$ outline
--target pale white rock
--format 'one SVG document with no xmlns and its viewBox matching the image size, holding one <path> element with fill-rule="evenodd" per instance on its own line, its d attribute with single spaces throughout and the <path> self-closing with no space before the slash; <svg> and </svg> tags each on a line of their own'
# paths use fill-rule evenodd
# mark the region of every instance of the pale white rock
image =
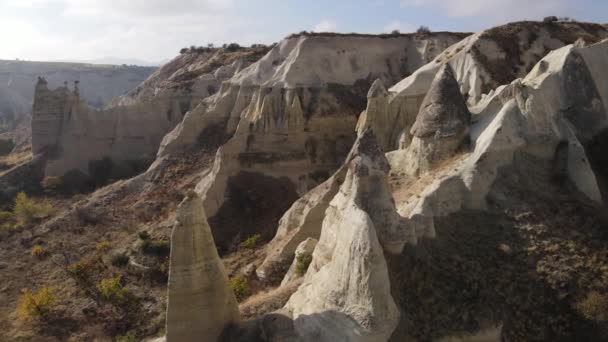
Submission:
<svg viewBox="0 0 608 342">
<path fill-rule="evenodd" d="M 592 31 L 586 26 L 573 23 L 559 23 L 550 27 L 538 22 L 527 22 L 523 23 L 512 23 L 474 34 L 446 49 L 431 62 L 418 69 L 411 75 L 389 89 L 388 103 L 378 108 L 388 108 L 388 113 L 381 112 L 381 116 L 387 116 L 392 124 L 388 136 L 391 147 L 387 152 L 397 149 L 405 149 L 412 141 L 410 130 L 415 121 L 423 99 L 429 89 L 436 74 L 444 64 L 449 64 L 455 72 L 455 77 L 459 84 L 461 93 L 467 98 L 467 103 L 471 106 L 475 106 L 486 99 L 493 90 L 518 78 L 525 77 L 529 70 L 549 51 L 573 43 L 576 37 L 584 36 L 594 40 L 602 39 L 608 36 L 608 31 L 600 25 L 595 25 Z M 502 40 L 516 40 L 518 49 L 506 50 Z"/>
<path fill-rule="evenodd" d="M 453 70 L 448 64 L 444 64 L 439 71 L 422 103 L 420 111 L 411 130 L 413 139 L 405 154 L 403 167 L 398 168 L 411 175 L 419 175 L 430 170 L 456 154 L 459 149 L 468 144 L 471 115 L 460 92 Z"/>
<path fill-rule="evenodd" d="M 608 60 L 591 56 L 606 54 L 608 50 L 608 40 L 588 46 L 567 46 L 552 52 L 540 61 L 524 79 L 498 89 L 474 109 L 479 113 L 471 129 L 471 138 L 474 148 L 472 152 L 459 160 L 448 174 L 430 184 L 419 197 L 398 204 L 399 212 L 408 218 L 415 227 L 418 235 L 425 234 L 434 235 L 433 217 L 447 215 L 463 209 L 485 209 L 486 198 L 499 174 L 499 169 L 517 162 L 514 158 L 515 153 L 524 153 L 548 161 L 558 160 L 558 169 L 553 172 L 565 174 L 580 192 L 596 202 L 601 202 L 602 198 L 596 178 L 584 149 L 582 141 L 588 141 L 606 128 L 606 115 L 604 102 L 606 87 L 596 85 L 603 83 L 601 74 L 592 74 L 589 70 L 607 70 Z M 401 165 L 393 156 L 391 166 L 398 172 Z"/>
<path fill-rule="evenodd" d="M 318 242 L 316 239 L 308 238 L 299 244 L 295 251 L 294 259 L 282 282 L 281 281 L 281 286 L 284 286 L 301 276 L 296 273 L 297 263 L 298 263 L 298 259 L 304 255 L 308 255 L 312 256 L 312 254 Z"/>
<path fill-rule="evenodd" d="M 325 213 L 320 239 L 313 253 L 313 258 L 302 285 L 285 306 L 292 314 L 297 332 L 306 339 L 313 336 L 322 341 L 386 341 L 398 323 L 399 313 L 391 296 L 384 250 L 398 254 L 406 243 L 415 243 L 415 236 L 403 218 L 397 214 L 387 183 L 388 163 L 378 146 L 372 133 L 369 129 L 359 137 L 352 150 L 345 179 Z"/>
<path fill-rule="evenodd" d="M 227 274 L 216 250 L 212 234 L 204 213 L 201 199 L 192 192 L 179 206 L 177 214 L 177 221 L 173 229 L 171 240 L 171 246 L 166 327 L 166 341 L 171 342 L 206 341 L 217 341 L 225 327 L 229 324 L 239 320 L 239 314 L 238 305 L 234 294 L 230 286 Z"/>
</svg>

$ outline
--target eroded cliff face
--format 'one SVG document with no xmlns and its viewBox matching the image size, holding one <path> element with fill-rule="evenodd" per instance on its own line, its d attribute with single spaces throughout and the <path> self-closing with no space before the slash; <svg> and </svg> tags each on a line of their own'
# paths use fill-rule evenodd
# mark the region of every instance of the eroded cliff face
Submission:
<svg viewBox="0 0 608 342">
<path fill-rule="evenodd" d="M 425 36 L 406 35 L 381 37 L 373 36 L 341 35 L 295 36 L 281 42 L 259 61 L 244 69 L 222 85 L 219 93 L 207 99 L 185 116 L 183 122 L 163 139 L 158 155 L 160 159 L 179 154 L 193 146 L 220 146 L 213 169 L 197 187 L 197 192 L 203 197 L 214 233 L 227 235 L 216 240 L 221 241 L 269 228 L 263 233 L 266 241 L 272 237 L 279 217 L 296 199 L 329 177 L 343 162 L 356 137 L 355 130 L 358 115 L 365 107 L 366 95 L 372 82 L 378 78 L 391 85 L 433 58 L 445 48 L 463 38 L 463 34 L 438 33 Z M 250 179 L 250 192 L 240 192 L 238 184 L 240 178 Z M 240 223 L 233 218 L 244 212 L 255 213 Z M 286 196 L 275 197 L 268 189 L 281 189 Z M 268 209 L 273 207 L 280 209 L 268 214 Z M 248 231 L 229 227 L 250 227 Z"/>
<path fill-rule="evenodd" d="M 428 167 L 426 175 L 409 173 L 402 160 L 411 161 L 412 151 L 416 149 L 417 155 L 426 154 L 413 143 L 403 152 L 388 153 L 395 205 L 404 222 L 402 229 L 414 230 L 418 246 L 410 245 L 400 254 L 383 253 L 390 263 L 391 292 L 401 310 L 401 319 L 392 340 L 439 338 L 502 328 L 501 336 L 517 339 L 533 339 L 554 336 L 569 338 L 576 336 L 580 317 L 565 307 L 561 277 L 571 277 L 581 270 L 560 271 L 561 276 L 547 270 L 540 272 L 532 270 L 516 276 L 511 270 L 527 268 L 525 258 L 513 249 L 529 248 L 542 265 L 551 264 L 551 250 L 536 254 L 537 242 L 529 234 L 516 235 L 520 224 L 503 213 L 521 210 L 519 200 L 531 205 L 524 193 L 537 198 L 559 196 L 566 204 L 565 196 L 570 196 L 572 202 L 577 191 L 591 201 L 600 202 L 602 198 L 597 179 L 605 177 L 601 170 L 592 168 L 593 155 L 586 152 L 584 147 L 605 130 L 606 114 L 604 109 L 605 87 L 602 75 L 607 69 L 605 56 L 608 44 L 607 40 L 593 45 L 571 45 L 551 52 L 536 65 L 526 77 L 499 88 L 488 101 L 483 102 L 470 127 L 471 147 L 448 153 L 443 164 Z M 353 276 L 354 265 L 348 268 L 352 272 L 340 273 L 339 268 L 357 260 L 353 257 L 343 260 L 341 254 L 336 255 L 337 246 L 348 239 L 341 235 L 358 227 L 346 218 L 331 220 L 332 216 L 348 212 L 350 205 L 337 210 L 331 207 L 349 182 L 345 181 L 325 211 L 319 240 L 304 284 L 285 307 L 297 312 L 324 297 L 324 291 L 333 291 Z M 467 268 L 478 262 L 486 266 L 484 275 L 468 268 L 466 278 L 476 282 L 480 295 L 462 305 L 473 305 L 468 308 L 458 307 L 469 318 L 433 319 L 435 326 L 423 322 L 428 313 L 446 309 L 463 298 L 449 293 L 439 279 L 441 274 L 466 282 L 454 272 L 435 265 L 433 259 L 442 260 L 456 254 L 464 264 L 455 267 Z M 507 285 L 509 281 L 529 285 L 529 294 L 539 294 L 531 303 L 520 291 L 510 293 Z M 487 251 L 488 260 L 480 261 L 467 254 L 487 243 L 497 251 Z M 432 288 L 454 299 L 450 302 L 431 295 L 431 305 L 417 299 Z M 472 213 L 488 228 L 495 237 L 468 227 Z M 428 108 L 423 106 L 418 116 L 413 135 L 428 124 Z M 314 309 L 305 309 L 309 322 L 334 310 L 319 306 Z M 336 332 L 325 332 L 311 323 L 304 329 L 331 338 Z M 559 313 L 544 315 L 537 310 L 539 305 L 553 305 Z M 571 291 L 585 291 L 594 286 L 585 282 Z M 321 270 L 333 264 L 336 269 L 324 278 Z M 482 307 L 491 299 L 501 304 L 488 310 Z M 561 243 L 561 227 L 555 226 L 555 243 Z M 428 94 L 433 94 L 435 87 L 441 87 L 440 74 Z M 552 319 L 565 323 L 559 329 L 552 325 Z M 349 295 L 340 295 L 342 305 L 348 302 Z M 320 197 L 307 197 L 318 206 Z M 394 158 L 395 153 L 404 153 L 404 159 Z M 339 315 L 333 315 L 332 324 L 340 321 Z M 456 241 L 462 247 L 450 246 L 450 241 Z M 573 192 L 557 189 L 572 186 Z M 436 137 L 441 127 L 431 129 Z M 412 287 L 418 287 L 418 293 L 412 294 Z M 463 247 L 470 252 L 456 252 Z M 539 326 L 528 325 L 529 319 Z M 441 124 L 451 123 L 445 117 Z M 535 179 L 521 180 L 521 176 Z M 310 194 L 321 191 L 321 186 Z M 580 85 L 574 91 L 573 83 Z M 420 308 L 411 301 L 419 302 Z"/>
<path fill-rule="evenodd" d="M 51 87 L 60 87 L 66 82 L 81 81 L 81 98 L 90 105 L 100 109 L 113 98 L 124 94 L 138 85 L 154 72 L 156 68 L 150 67 L 107 65 L 97 65 L 76 63 L 14 61 L 0 61 L 0 131 L 12 129 L 22 116 L 30 116 L 34 97 L 35 86 L 37 77 L 44 77 Z"/>
<path fill-rule="evenodd" d="M 161 68 L 140 86 L 125 96 L 116 99 L 108 106 L 101 110 L 90 107 L 83 101 L 79 83 L 72 91 L 65 86 L 50 91 L 47 79 L 40 79 L 36 88 L 32 124 L 32 153 L 47 152 L 48 158 L 45 176 L 62 176 L 74 170 L 93 178 L 121 178 L 143 171 L 155 158 L 159 145 L 165 134 L 181 122 L 184 114 L 204 99 L 218 90 L 222 82 L 230 77 L 242 67 L 261 56 L 263 48 L 230 53 L 219 48 L 207 53 L 185 53 Z"/>
<path fill-rule="evenodd" d="M 498 87 L 509 83 L 517 78 L 522 78 L 545 56 L 551 51 L 572 43 L 579 39 L 593 43 L 608 37 L 608 31 L 603 25 L 573 22 L 540 23 L 536 22 L 517 22 L 494 28 L 474 34 L 445 50 L 431 62 L 418 69 L 411 75 L 390 88 L 389 93 L 381 103 L 368 101 L 370 107 L 366 110 L 374 112 L 373 116 L 392 124 L 385 126 L 386 141 L 382 146 L 385 151 L 407 148 L 412 140 L 411 128 L 414 123 L 423 100 L 436 74 L 446 62 L 451 66 L 462 93 L 470 106 L 474 106 L 492 96 Z"/>
</svg>

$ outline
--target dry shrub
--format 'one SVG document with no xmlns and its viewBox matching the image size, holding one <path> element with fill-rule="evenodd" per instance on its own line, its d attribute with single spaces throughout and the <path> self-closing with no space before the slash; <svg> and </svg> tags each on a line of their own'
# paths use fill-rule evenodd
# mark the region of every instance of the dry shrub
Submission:
<svg viewBox="0 0 608 342">
<path fill-rule="evenodd" d="M 37 292 L 31 292 L 27 289 L 23 290 L 16 312 L 19 320 L 23 321 L 27 321 L 36 319 L 41 320 L 45 320 L 49 318 L 56 305 L 56 299 L 52 290 L 48 287 L 43 287 Z"/>
<path fill-rule="evenodd" d="M 585 318 L 598 322 L 604 322 L 608 321 L 608 294 L 603 294 L 596 291 L 593 291 L 588 293 L 586 297 L 577 303 L 577 308 Z"/>
<path fill-rule="evenodd" d="M 36 258 L 41 259 L 47 256 L 48 254 L 48 252 L 40 245 L 36 245 L 32 247 L 30 252 L 31 256 L 35 257 Z"/>
</svg>

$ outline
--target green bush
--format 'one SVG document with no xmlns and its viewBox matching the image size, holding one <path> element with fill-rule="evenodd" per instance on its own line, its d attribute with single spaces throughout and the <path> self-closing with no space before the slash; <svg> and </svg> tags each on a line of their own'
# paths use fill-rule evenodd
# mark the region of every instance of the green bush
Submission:
<svg viewBox="0 0 608 342">
<path fill-rule="evenodd" d="M 258 246 L 261 240 L 261 236 L 260 234 L 256 234 L 251 236 L 241 243 L 240 246 L 244 248 L 254 248 Z"/>
<path fill-rule="evenodd" d="M 112 256 L 110 261 L 113 266 L 118 267 L 124 267 L 128 265 L 130 258 L 129 256 L 123 253 L 119 253 L 121 254 L 116 254 Z"/>
<path fill-rule="evenodd" d="M 51 215 L 52 208 L 51 204 L 47 202 L 39 202 L 29 198 L 24 192 L 20 192 L 15 199 L 15 202 L 13 212 L 15 218 L 22 223 L 29 223 L 33 221 L 38 219 L 42 219 L 47 217 Z"/>
<path fill-rule="evenodd" d="M 230 285 L 238 301 L 240 301 L 244 299 L 248 294 L 250 289 L 249 283 L 248 283 L 247 279 L 240 275 L 236 276 L 230 280 Z"/>
<path fill-rule="evenodd" d="M 295 272 L 297 276 L 301 277 L 306 274 L 307 271 L 311 262 L 312 262 L 312 253 L 306 253 L 299 255 L 296 259 Z"/>
<path fill-rule="evenodd" d="M 103 279 L 97 283 L 96 287 L 101 297 L 116 306 L 121 306 L 127 304 L 133 297 L 131 291 L 127 288 L 123 286 L 122 281 L 122 277 L 121 275 L 111 278 L 107 278 Z"/>
<path fill-rule="evenodd" d="M 14 226 L 15 225 L 13 213 L 8 211 L 0 211 L 0 232 L 5 231 L 11 230 Z"/>
<path fill-rule="evenodd" d="M 56 303 L 56 299 L 52 290 L 48 287 L 43 287 L 37 292 L 31 292 L 26 289 L 22 292 L 16 311 L 18 319 L 24 321 L 35 319 L 47 319 L 55 307 Z"/>
</svg>

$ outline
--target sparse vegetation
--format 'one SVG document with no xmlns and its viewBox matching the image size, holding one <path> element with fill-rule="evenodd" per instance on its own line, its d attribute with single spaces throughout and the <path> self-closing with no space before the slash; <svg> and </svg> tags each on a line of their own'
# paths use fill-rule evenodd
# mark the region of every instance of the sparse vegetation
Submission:
<svg viewBox="0 0 608 342">
<path fill-rule="evenodd" d="M 50 215 L 52 211 L 52 207 L 50 203 L 37 201 L 28 197 L 25 192 L 21 192 L 16 196 L 13 211 L 14 216 L 20 224 L 27 224 L 40 219 L 46 218 Z"/>
<path fill-rule="evenodd" d="M 586 297 L 577 303 L 577 308 L 585 318 L 598 322 L 604 322 L 608 321 L 608 295 L 600 293 L 596 291 L 591 291 L 593 292 L 588 293 Z"/>
<path fill-rule="evenodd" d="M 30 252 L 31 256 L 35 257 L 36 258 L 41 259 L 47 256 L 48 254 L 47 250 L 42 246 L 40 245 L 35 245 L 31 248 Z"/>
<path fill-rule="evenodd" d="M 111 303 L 116 306 L 122 306 L 126 304 L 133 299 L 133 295 L 129 289 L 122 284 L 122 276 L 119 275 L 115 277 L 103 279 L 97 283 L 96 287 L 99 292 L 100 296 L 105 300 Z"/>
<path fill-rule="evenodd" d="M 312 253 L 303 253 L 296 258 L 295 272 L 297 276 L 301 277 L 305 275 L 308 269 L 310 264 L 312 261 Z"/>
<path fill-rule="evenodd" d="M 148 240 L 151 238 L 150 234 L 146 231 L 142 231 L 138 233 L 138 238 L 143 241 Z"/>
<path fill-rule="evenodd" d="M 249 237 L 240 244 L 241 247 L 246 248 L 254 248 L 258 246 L 260 244 L 261 240 L 261 235 L 259 234 L 255 234 Z"/>
<path fill-rule="evenodd" d="M 96 250 L 98 253 L 102 253 L 107 251 L 110 249 L 111 245 L 109 241 L 105 240 L 101 241 L 96 244 Z"/>
<path fill-rule="evenodd" d="M 85 207 L 80 207 L 76 209 L 76 215 L 78 220 L 81 225 L 94 225 L 98 224 L 100 220 L 98 216 L 90 209 Z"/>
<path fill-rule="evenodd" d="M 18 305 L 16 312 L 18 319 L 22 321 L 35 320 L 33 319 L 44 320 L 49 318 L 56 305 L 56 299 L 52 290 L 48 287 L 43 287 L 37 292 L 32 292 L 27 289 L 23 290 Z"/>
<path fill-rule="evenodd" d="M 50 176 L 46 177 L 42 180 L 41 185 L 45 192 L 50 193 L 56 192 L 60 191 L 63 187 L 63 178 L 61 177 L 53 177 Z"/>
<path fill-rule="evenodd" d="M 129 256 L 123 253 L 119 253 L 121 254 L 116 254 L 111 257 L 110 261 L 112 265 L 112 266 L 119 267 L 124 267 L 128 265 L 130 258 Z"/>
<path fill-rule="evenodd" d="M 246 278 L 241 275 L 237 275 L 230 280 L 230 285 L 238 301 L 241 301 L 246 298 L 246 297 L 249 293 L 250 289 L 250 287 L 249 283 Z"/>
<path fill-rule="evenodd" d="M 14 224 L 14 217 L 12 212 L 6 211 L 0 211 L 0 232 L 5 231 L 7 231 L 13 228 Z"/>
<path fill-rule="evenodd" d="M 138 342 L 139 340 L 137 337 L 135 332 L 131 331 L 126 334 L 119 336 L 116 338 L 116 342 Z"/>
</svg>

